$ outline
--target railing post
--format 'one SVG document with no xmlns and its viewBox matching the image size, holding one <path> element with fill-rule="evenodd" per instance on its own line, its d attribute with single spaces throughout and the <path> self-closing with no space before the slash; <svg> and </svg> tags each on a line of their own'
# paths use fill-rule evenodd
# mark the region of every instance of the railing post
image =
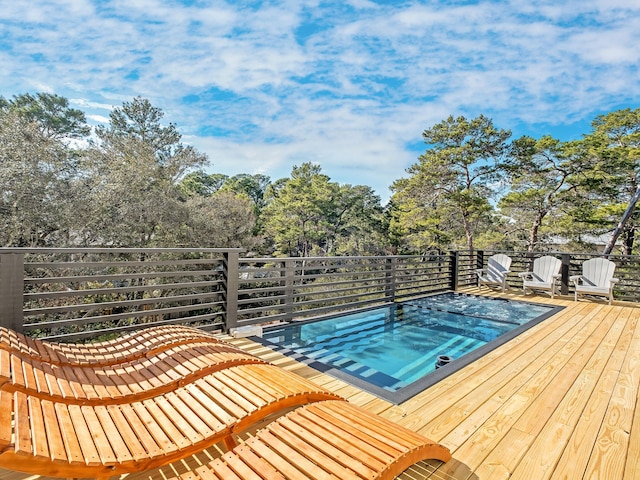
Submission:
<svg viewBox="0 0 640 480">
<path fill-rule="evenodd" d="M 223 295 L 224 299 L 225 319 L 225 329 L 227 331 L 238 326 L 238 300 L 239 278 L 239 252 L 225 252 L 223 264 L 223 284 L 224 290 Z"/>
<path fill-rule="evenodd" d="M 385 282 L 385 296 L 388 301 L 395 302 L 396 284 L 396 278 L 398 258 L 396 257 L 386 257 Z"/>
<path fill-rule="evenodd" d="M 450 289 L 454 291 L 458 290 L 458 282 L 459 260 L 459 251 L 451 251 L 450 254 L 451 271 L 450 282 Z"/>
<path fill-rule="evenodd" d="M 23 332 L 24 284 L 24 253 L 0 253 L 0 325 L 18 332 Z"/>
<path fill-rule="evenodd" d="M 477 250 L 476 257 L 476 269 L 481 271 L 484 267 L 484 251 L 482 250 Z M 475 276 L 478 277 L 478 275 Z"/>
<path fill-rule="evenodd" d="M 283 261 L 283 269 L 280 274 L 284 276 L 284 296 L 285 294 L 283 312 L 285 316 L 284 320 L 289 322 L 293 320 L 293 306 L 294 300 L 293 295 L 294 291 L 295 259 L 289 258 Z"/>
<path fill-rule="evenodd" d="M 570 259 L 570 254 L 564 252 L 561 256 L 561 295 L 569 295 L 569 281 Z"/>
</svg>

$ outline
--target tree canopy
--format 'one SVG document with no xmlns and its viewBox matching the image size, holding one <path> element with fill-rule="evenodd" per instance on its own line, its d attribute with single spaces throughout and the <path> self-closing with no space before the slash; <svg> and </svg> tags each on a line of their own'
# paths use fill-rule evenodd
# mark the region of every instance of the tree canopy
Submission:
<svg viewBox="0 0 640 480">
<path fill-rule="evenodd" d="M 184 142 L 177 125 L 164 121 L 164 111 L 139 96 L 113 109 L 106 124 L 90 127 L 83 112 L 70 106 L 67 99 L 47 92 L 0 98 L 0 243 L 5 246 L 152 246 L 243 247 L 260 254 L 302 256 L 381 254 L 386 252 L 421 253 L 437 250 L 489 248 L 534 251 L 553 249 L 633 253 L 639 221 L 637 203 L 640 196 L 640 110 L 625 109 L 598 116 L 580 140 L 564 141 L 548 136 L 511 138 L 511 131 L 497 127 L 483 114 L 471 119 L 451 116 L 421 132 L 426 148 L 404 177 L 391 182 L 392 197 L 385 207 L 370 186 L 335 183 L 317 164 L 306 162 L 293 167 L 289 177 L 274 179 L 259 173 L 224 174 L 216 172 L 205 155 Z"/>
<path fill-rule="evenodd" d="M 493 195 L 492 185 L 499 180 L 500 163 L 507 149 L 506 141 L 511 135 L 509 131 L 495 128 L 491 120 L 481 115 L 475 119 L 469 120 L 462 116 L 456 118 L 452 116 L 422 133 L 428 148 L 407 171 L 412 176 L 397 181 L 392 185 L 395 231 L 405 232 L 410 236 L 421 236 L 423 240 L 412 247 L 441 248 L 446 244 L 457 243 L 457 235 L 452 237 L 451 220 L 461 225 L 464 232 L 466 247 L 470 250 L 474 250 L 474 237 L 483 219 L 491 210 L 490 199 Z"/>
</svg>

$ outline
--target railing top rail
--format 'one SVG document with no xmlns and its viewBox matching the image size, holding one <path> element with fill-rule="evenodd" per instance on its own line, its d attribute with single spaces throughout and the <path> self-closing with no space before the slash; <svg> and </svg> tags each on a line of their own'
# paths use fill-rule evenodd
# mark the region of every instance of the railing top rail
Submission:
<svg viewBox="0 0 640 480">
<path fill-rule="evenodd" d="M 527 251 L 507 250 L 479 249 L 478 252 L 483 252 L 486 254 L 503 253 L 515 256 L 517 255 L 534 257 L 546 255 L 558 256 L 563 255 L 568 255 L 571 257 L 610 257 L 622 259 L 638 259 L 640 256 L 637 254 L 630 255 L 618 254 L 605 254 L 601 252 L 569 252 L 553 250 L 554 251 L 539 251 L 529 252 Z M 468 253 L 468 250 L 463 252 Z"/>
<path fill-rule="evenodd" d="M 388 259 L 392 258 L 405 259 L 431 257 L 447 257 L 449 253 L 442 253 L 438 254 L 408 255 L 386 255 L 356 256 L 352 255 L 332 256 L 304 257 L 241 257 L 239 260 L 246 263 L 255 262 L 263 263 L 270 262 L 280 262 L 288 260 L 303 261 L 322 261 L 342 259 L 354 260 L 383 259 Z"/>
<path fill-rule="evenodd" d="M 9 248 L 0 248 L 0 253 L 141 253 L 145 252 L 160 253 L 173 252 L 177 253 L 192 252 L 221 253 L 232 252 L 245 253 L 247 249 L 241 248 L 135 248 L 113 247 L 82 247 L 75 248 L 31 247 L 11 247 Z"/>
</svg>

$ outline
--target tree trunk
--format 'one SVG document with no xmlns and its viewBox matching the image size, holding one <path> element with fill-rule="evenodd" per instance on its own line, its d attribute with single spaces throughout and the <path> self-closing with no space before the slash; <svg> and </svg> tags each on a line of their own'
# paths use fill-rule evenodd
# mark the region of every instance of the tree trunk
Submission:
<svg viewBox="0 0 640 480">
<path fill-rule="evenodd" d="M 630 200 L 628 205 L 619 223 L 616 227 L 609 242 L 605 248 L 603 255 L 610 255 L 614 247 L 619 236 L 623 230 L 628 220 L 631 216 L 635 208 L 637 202 L 640 198 L 640 185 L 638 185 L 635 192 L 633 196 Z"/>
<path fill-rule="evenodd" d="M 533 253 L 538 242 L 538 235 L 539 229 L 542 223 L 542 219 L 539 215 L 535 221 L 531 228 L 529 241 L 528 252 Z"/>
</svg>

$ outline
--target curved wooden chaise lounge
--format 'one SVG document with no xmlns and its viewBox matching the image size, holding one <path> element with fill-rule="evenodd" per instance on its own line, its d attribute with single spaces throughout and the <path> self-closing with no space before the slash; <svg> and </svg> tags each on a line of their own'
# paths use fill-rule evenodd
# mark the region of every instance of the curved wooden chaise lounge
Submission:
<svg viewBox="0 0 640 480">
<path fill-rule="evenodd" d="M 118 402 L 124 399 L 130 402 L 140 400 L 171 391 L 217 371 L 236 365 L 262 363 L 266 362 L 227 343 L 196 339 L 191 343 L 179 343 L 161 350 L 153 349 L 150 354 L 123 363 L 106 365 L 92 364 L 53 364 L 22 354 L 22 350 L 0 349 L 0 388 L 9 391 L 19 391 L 38 397 L 78 404 L 109 404 Z"/>
<path fill-rule="evenodd" d="M 174 325 L 168 325 L 148 328 L 130 333 L 108 341 L 85 344 L 49 342 L 32 338 L 4 327 L 0 327 L 0 349 L 19 352 L 23 355 L 33 357 L 52 364 L 61 365 L 101 365 L 105 366 L 128 362 L 136 359 L 154 355 L 164 350 L 180 345 L 204 342 L 229 345 L 212 334 L 193 327 Z"/>
<path fill-rule="evenodd" d="M 0 467 L 25 473 L 59 477 L 80 477 L 109 478 L 113 475 L 142 471 L 163 466 L 199 452 L 219 442 L 224 442 L 228 449 L 236 445 L 234 436 L 270 415 L 312 402 L 340 397 L 272 364 L 246 364 L 233 366 L 213 373 L 172 391 L 139 401 L 128 401 L 126 396 L 116 402 L 104 405 L 84 405 L 17 391 L 0 390 Z"/>
<path fill-rule="evenodd" d="M 449 450 L 425 437 L 344 401 L 326 401 L 303 406 L 273 422 L 241 445 L 208 464 L 180 476 L 180 480 L 274 480 L 337 479 L 341 480 L 392 479 L 418 461 L 432 459 L 447 462 L 451 457 Z"/>
<path fill-rule="evenodd" d="M 0 467 L 25 473 L 59 477 L 88 477 L 103 478 L 160 467 L 197 453 L 221 441 L 232 450 L 201 474 L 214 478 L 214 471 L 221 471 L 221 478 L 260 478 L 246 468 L 261 468 L 274 478 L 316 478 L 313 465 L 319 461 L 322 467 L 337 471 L 336 463 L 347 469 L 335 478 L 391 478 L 420 459 L 435 458 L 446 462 L 450 456 L 448 450 L 410 431 L 347 403 L 344 399 L 294 374 L 262 361 L 222 341 L 183 327 L 167 328 L 162 335 L 152 335 L 102 343 L 111 350 L 108 357 L 81 344 L 67 348 L 48 342 L 32 342 L 3 329 L 1 337 L 0 364 Z M 295 407 L 294 411 L 269 425 L 246 443 L 236 447 L 234 436 L 263 421 L 271 414 L 281 414 Z M 49 363 L 38 358 L 41 351 L 59 363 Z M 350 476 L 352 472 L 374 472 L 373 476 Z M 309 427 L 310 415 L 330 423 L 322 424 L 315 419 Z M 226 475 L 237 470 L 239 477 Z"/>
</svg>

